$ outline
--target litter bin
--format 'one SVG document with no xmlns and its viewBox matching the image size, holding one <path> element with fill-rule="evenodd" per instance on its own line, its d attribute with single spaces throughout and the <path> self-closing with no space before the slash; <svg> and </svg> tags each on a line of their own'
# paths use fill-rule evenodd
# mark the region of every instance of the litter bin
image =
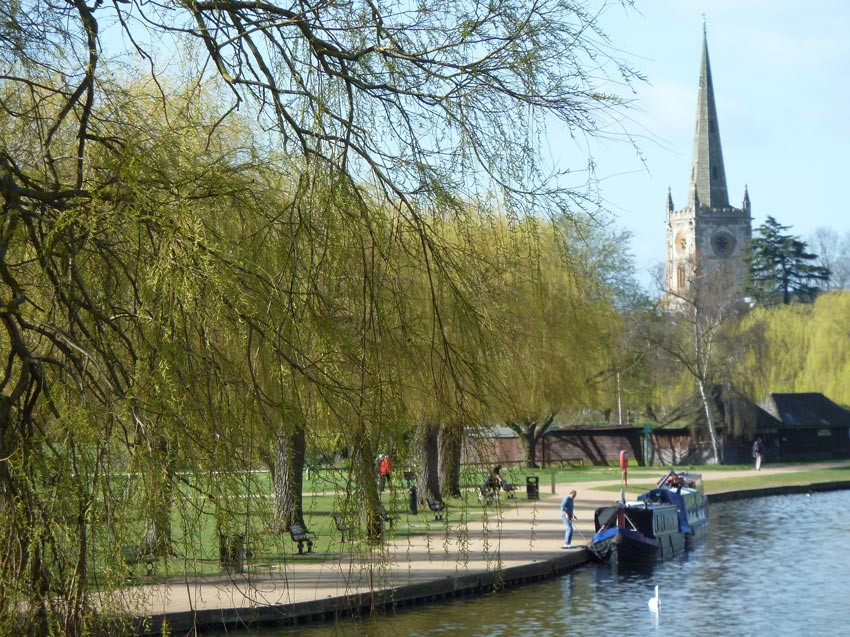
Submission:
<svg viewBox="0 0 850 637">
<path fill-rule="evenodd" d="M 539 477 L 535 476 L 526 476 L 526 484 L 527 498 L 530 500 L 539 500 Z"/>
<path fill-rule="evenodd" d="M 243 534 L 228 535 L 224 534 L 220 534 L 219 538 L 220 558 L 220 567 L 224 570 L 231 573 L 240 573 L 244 572 L 246 556 L 245 543 L 245 538 Z"/>
</svg>

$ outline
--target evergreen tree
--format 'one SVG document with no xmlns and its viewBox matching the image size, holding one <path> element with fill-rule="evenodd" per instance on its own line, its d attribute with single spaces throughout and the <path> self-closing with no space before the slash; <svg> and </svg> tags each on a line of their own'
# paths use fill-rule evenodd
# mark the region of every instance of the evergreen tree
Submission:
<svg viewBox="0 0 850 637">
<path fill-rule="evenodd" d="M 749 283 L 747 291 L 757 304 L 767 306 L 790 303 L 794 300 L 801 302 L 812 302 L 820 290 L 820 285 L 829 280 L 830 272 L 828 268 L 817 264 L 817 255 L 808 252 L 806 244 L 797 237 L 786 233 L 790 226 L 781 226 L 773 217 L 768 216 L 767 220 L 757 229 L 758 236 L 751 241 L 748 261 L 749 273 Z"/>
</svg>

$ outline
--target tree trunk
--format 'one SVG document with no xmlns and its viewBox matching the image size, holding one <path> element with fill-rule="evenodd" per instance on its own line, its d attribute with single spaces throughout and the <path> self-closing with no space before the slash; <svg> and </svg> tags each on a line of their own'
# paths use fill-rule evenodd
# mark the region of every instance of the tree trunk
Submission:
<svg viewBox="0 0 850 637">
<path fill-rule="evenodd" d="M 440 498 L 439 463 L 439 424 L 420 423 L 417 428 L 415 439 L 415 448 L 417 452 L 414 456 L 423 460 L 416 468 L 416 479 L 420 501 L 424 502 L 424 497 Z"/>
<path fill-rule="evenodd" d="M 714 459 L 715 464 L 720 464 L 721 462 L 718 443 L 713 415 L 710 406 L 710 401 L 707 393 L 705 384 L 702 380 L 698 380 L 699 389 L 706 415 L 708 430 L 713 449 Z"/>
<path fill-rule="evenodd" d="M 306 433 L 303 427 L 299 426 L 291 430 L 278 430 L 274 440 L 274 481 L 275 519 L 280 527 L 288 530 L 291 525 L 296 523 L 304 524 L 303 515 L 303 472 L 306 450 Z"/>
<path fill-rule="evenodd" d="M 171 516 L 172 512 L 174 483 L 173 478 L 175 467 L 170 445 L 164 436 L 159 438 L 159 443 L 154 453 L 156 457 L 151 459 L 151 464 L 154 468 L 151 487 L 150 516 L 144 539 L 145 549 L 159 556 L 167 556 L 172 554 L 172 541 Z"/>
<path fill-rule="evenodd" d="M 517 434 L 523 453 L 527 468 L 539 468 L 536 460 L 537 448 L 537 444 L 542 438 L 551 426 L 557 411 L 553 411 L 547 413 L 542 424 L 537 420 L 529 418 L 524 418 L 521 422 L 513 421 L 506 421 L 505 425 Z"/>
<path fill-rule="evenodd" d="M 526 432 L 524 438 L 524 444 L 526 456 L 526 466 L 529 468 L 538 468 L 536 460 L 536 444 L 538 440 L 537 429 L 537 423 L 526 423 Z"/>
<path fill-rule="evenodd" d="M 365 518 L 367 538 L 370 543 L 376 544 L 382 540 L 383 532 L 383 517 L 379 514 L 380 499 L 378 488 L 378 477 L 374 460 L 376 452 L 368 437 L 362 423 L 355 434 L 351 457 L 354 476 L 357 486 L 358 497 L 357 503 Z"/>
<path fill-rule="evenodd" d="M 440 480 L 444 496 L 461 497 L 460 482 L 460 476 L 463 434 L 463 426 L 454 424 L 443 424 L 439 431 L 439 444 Z"/>
</svg>

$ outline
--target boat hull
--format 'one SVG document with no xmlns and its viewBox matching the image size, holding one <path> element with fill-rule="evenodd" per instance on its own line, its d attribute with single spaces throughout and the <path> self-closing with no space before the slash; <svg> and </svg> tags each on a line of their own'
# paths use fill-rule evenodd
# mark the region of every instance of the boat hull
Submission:
<svg viewBox="0 0 850 637">
<path fill-rule="evenodd" d="M 686 537 L 680 533 L 669 533 L 658 537 L 650 538 L 626 529 L 614 528 L 612 533 L 606 537 L 595 540 L 589 547 L 596 559 L 604 561 L 643 564 L 654 563 L 670 559 L 685 551 L 687 547 Z"/>
<path fill-rule="evenodd" d="M 640 564 L 657 562 L 673 558 L 698 542 L 707 535 L 709 523 L 708 501 L 704 494 L 700 477 L 695 474 L 678 474 L 672 471 L 659 481 L 657 487 L 640 496 L 636 502 L 624 502 L 597 509 L 595 516 L 596 533 L 587 547 L 597 559 Z"/>
</svg>

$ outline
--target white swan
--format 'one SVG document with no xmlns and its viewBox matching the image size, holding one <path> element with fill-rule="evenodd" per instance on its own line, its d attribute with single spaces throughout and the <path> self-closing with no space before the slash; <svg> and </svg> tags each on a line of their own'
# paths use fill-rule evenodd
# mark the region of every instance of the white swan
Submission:
<svg viewBox="0 0 850 637">
<path fill-rule="evenodd" d="M 656 584 L 655 589 L 655 596 L 649 599 L 648 602 L 649 609 L 657 612 L 659 608 L 659 588 Z"/>
</svg>

